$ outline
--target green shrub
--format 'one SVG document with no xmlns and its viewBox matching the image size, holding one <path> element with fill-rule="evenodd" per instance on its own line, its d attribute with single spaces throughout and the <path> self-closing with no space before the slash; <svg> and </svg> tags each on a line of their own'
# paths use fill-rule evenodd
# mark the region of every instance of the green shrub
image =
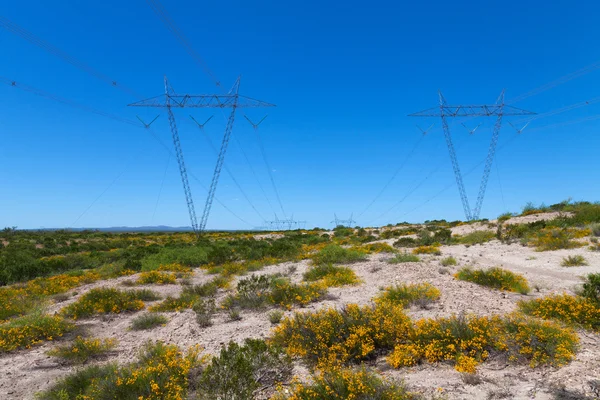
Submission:
<svg viewBox="0 0 600 400">
<path fill-rule="evenodd" d="M 406 388 L 400 385 L 394 384 L 382 378 L 375 372 L 362 367 L 358 369 L 335 369 L 327 371 L 312 377 L 310 384 L 304 384 L 298 383 L 292 387 L 292 393 L 287 394 L 282 392 L 275 396 L 273 400 L 284 400 L 288 399 L 299 400 L 311 400 L 315 399 L 324 400 L 343 400 L 347 399 L 364 400 L 416 400 L 422 397 L 409 392 Z"/>
<path fill-rule="evenodd" d="M 492 231 L 486 231 L 475 231 L 465 235 L 457 238 L 458 243 L 468 245 L 482 244 L 496 238 L 496 233 Z"/>
<path fill-rule="evenodd" d="M 452 266 L 457 265 L 457 261 L 454 257 L 450 256 L 445 258 L 440 261 L 441 265 L 446 266 Z"/>
<path fill-rule="evenodd" d="M 427 307 L 431 303 L 438 300 L 441 294 L 440 291 L 429 283 L 424 283 L 420 284 L 399 284 L 386 288 L 384 292 L 375 298 L 375 302 L 387 302 L 404 307 L 408 307 L 413 304 L 417 304 L 423 308 Z"/>
<path fill-rule="evenodd" d="M 221 349 L 219 356 L 215 356 L 203 371 L 197 384 L 200 399 L 210 400 L 215 399 L 242 400 L 254 398 L 259 393 L 280 383 L 288 381 L 291 377 L 293 367 L 290 358 L 281 349 L 268 345 L 262 340 L 246 339 L 243 345 L 232 342 Z"/>
<path fill-rule="evenodd" d="M 523 294 L 529 293 L 530 289 L 526 279 L 521 275 L 496 267 L 485 270 L 478 269 L 474 270 L 468 267 L 467 266 L 454 275 L 456 279 L 472 282 L 484 286 L 499 290 L 506 290 Z"/>
<path fill-rule="evenodd" d="M 270 275 L 252 275 L 252 276 L 242 279 L 238 283 L 236 293 L 228 296 L 224 301 L 223 306 L 226 308 L 238 307 L 242 309 L 253 309 L 265 307 L 269 303 L 269 299 L 272 289 L 274 276 Z"/>
<path fill-rule="evenodd" d="M 274 311 L 270 312 L 268 316 L 271 323 L 272 324 L 278 324 L 282 319 L 284 314 L 282 311 L 278 310 L 272 310 Z"/>
<path fill-rule="evenodd" d="M 212 317 L 216 311 L 215 301 L 211 298 L 212 299 L 199 299 L 193 304 L 192 309 L 196 314 L 196 320 L 200 327 L 208 327 L 212 325 Z"/>
<path fill-rule="evenodd" d="M 339 287 L 337 286 L 352 285 L 361 282 L 352 269 L 346 267 L 336 266 L 329 264 L 320 264 L 312 267 L 307 271 L 303 275 L 304 280 L 309 282 L 323 280 L 325 285 Z"/>
<path fill-rule="evenodd" d="M 329 264 L 350 263 L 360 261 L 366 258 L 365 253 L 357 249 L 347 249 L 340 246 L 331 244 L 333 245 L 328 245 L 322 249 L 312 257 L 313 263 L 317 265 L 324 264 Z"/>
<path fill-rule="evenodd" d="M 579 266 L 583 266 L 588 265 L 587 262 L 583 256 L 579 255 L 575 255 L 573 256 L 569 256 L 562 259 L 561 265 L 566 267 Z"/>
<path fill-rule="evenodd" d="M 149 255 L 145 257 L 141 260 L 141 268 L 145 271 L 157 270 L 162 265 L 177 263 L 194 268 L 208 263 L 208 250 L 204 247 L 193 246 L 193 247 L 174 248 L 170 247 L 161 248 L 158 253 Z"/>
<path fill-rule="evenodd" d="M 99 314 L 127 312 L 128 311 L 138 311 L 144 307 L 143 300 L 155 300 L 158 296 L 153 292 L 148 290 L 130 291 L 122 291 L 111 288 L 97 288 L 89 291 L 79 298 L 76 302 L 72 303 L 61 310 L 61 314 L 70 318 L 75 319 L 87 318 Z"/>
<path fill-rule="evenodd" d="M 581 294 L 581 296 L 588 299 L 596 304 L 600 307 L 600 273 L 596 273 L 592 274 L 588 274 L 583 284 L 583 288 Z"/>
<path fill-rule="evenodd" d="M 402 237 L 395 241 L 393 245 L 395 247 L 415 247 L 419 244 L 417 242 L 414 238 L 408 237 Z"/>
<path fill-rule="evenodd" d="M 56 357 L 68 362 L 82 364 L 88 361 L 102 356 L 111 350 L 116 346 L 116 340 L 112 339 L 103 339 L 83 338 L 79 336 L 70 344 L 58 346 L 48 351 L 47 354 L 51 356 Z"/>
<path fill-rule="evenodd" d="M 394 257 L 388 260 L 388 263 L 394 264 L 410 262 L 419 262 L 420 258 L 416 255 L 407 253 L 400 253 L 402 254 L 398 254 Z"/>
<path fill-rule="evenodd" d="M 579 241 L 573 240 L 575 237 L 575 231 L 571 228 L 549 228 L 538 231 L 532 238 L 529 243 L 535 247 L 537 251 L 546 251 L 575 248 L 583 246 L 585 243 Z"/>
<path fill-rule="evenodd" d="M 600 237 L 600 223 L 593 223 L 591 224 L 590 224 L 589 228 L 593 236 L 598 237 Z"/>
<path fill-rule="evenodd" d="M 168 321 L 166 317 L 162 315 L 153 313 L 144 314 L 137 317 L 132 320 L 131 329 L 134 330 L 148 330 L 156 327 L 161 325 L 165 325 Z"/>
<path fill-rule="evenodd" d="M 415 254 L 427 254 L 440 255 L 442 254 L 438 246 L 434 245 L 430 245 L 432 246 L 420 246 L 413 249 L 412 253 Z"/>
<path fill-rule="evenodd" d="M 290 309 L 294 305 L 305 305 L 318 300 L 326 294 L 327 290 L 325 285 L 321 282 L 298 284 L 294 284 L 287 278 L 278 278 L 273 281 L 273 284 L 269 299 L 272 304 Z"/>
</svg>

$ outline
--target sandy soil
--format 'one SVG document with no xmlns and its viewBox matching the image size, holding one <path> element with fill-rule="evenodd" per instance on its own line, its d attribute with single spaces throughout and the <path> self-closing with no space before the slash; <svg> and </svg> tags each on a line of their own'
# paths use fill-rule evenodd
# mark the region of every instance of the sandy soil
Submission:
<svg viewBox="0 0 600 400">
<path fill-rule="evenodd" d="M 442 256 L 424 256 L 421 262 L 392 265 L 385 261 L 392 256 L 388 254 L 373 254 L 366 261 L 350 265 L 364 282 L 356 286 L 329 289 L 330 294 L 325 301 L 311 304 L 304 310 L 312 310 L 324 307 L 340 307 L 347 303 L 367 304 L 385 286 L 398 282 L 410 283 L 429 282 L 441 290 L 441 300 L 428 310 L 416 309 L 407 310 L 412 318 L 435 317 L 463 313 L 485 315 L 509 312 L 515 309 L 517 300 L 564 292 L 572 293 L 581 281 L 581 277 L 592 272 L 600 272 L 600 252 L 592 252 L 584 248 L 546 252 L 538 252 L 518 244 L 505 245 L 495 240 L 485 244 L 467 247 L 462 245 L 442 247 Z M 502 360 L 490 360 L 478 368 L 482 382 L 476 386 L 463 383 L 462 375 L 446 364 L 423 364 L 414 368 L 395 370 L 389 368 L 382 358 L 374 364 L 386 375 L 395 379 L 402 379 L 414 390 L 430 395 L 444 393 L 448 399 L 483 399 L 492 391 L 507 391 L 511 399 L 552 399 L 549 389 L 552 385 L 563 384 L 569 389 L 589 393 L 588 380 L 600 378 L 600 335 L 580 331 L 581 348 L 575 361 L 560 369 L 545 367 L 533 369 L 506 363 Z M 213 327 L 199 328 L 191 309 L 178 313 L 166 313 L 169 319 L 168 325 L 149 331 L 129 331 L 130 321 L 141 313 L 91 318 L 80 323 L 94 336 L 116 338 L 119 343 L 114 360 L 121 362 L 131 361 L 145 340 L 161 340 L 184 347 L 201 344 L 207 353 L 216 353 L 222 345 L 231 340 L 240 342 L 249 337 L 259 338 L 268 336 L 272 328 L 267 312 L 242 312 L 243 320 L 231 322 L 224 312 L 215 317 Z M 0 356 L 0 399 L 33 399 L 34 393 L 47 388 L 58 378 L 70 373 L 74 368 L 58 364 L 44 353 L 56 343 L 46 343 L 32 349 L 7 354 Z M 529 296 L 491 290 L 469 283 L 455 280 L 451 274 L 463 266 L 498 266 L 523 274 L 536 289 Z M 299 281 L 309 265 L 308 260 L 265 267 L 259 274 L 286 273 L 293 267 L 292 279 Z M 77 295 L 62 303 L 50 306 L 49 311 L 54 312 L 73 301 L 91 288 L 103 286 L 121 286 L 122 281 L 136 276 L 94 283 L 76 289 Z M 563 256 L 584 254 L 589 266 L 565 268 L 559 265 Z M 182 289 L 177 285 L 147 285 L 164 296 L 175 295 Z M 458 259 L 458 266 L 441 268 L 440 259 L 451 255 Z M 207 282 L 212 277 L 197 269 L 192 283 Z M 225 295 L 221 293 L 217 301 Z"/>
</svg>

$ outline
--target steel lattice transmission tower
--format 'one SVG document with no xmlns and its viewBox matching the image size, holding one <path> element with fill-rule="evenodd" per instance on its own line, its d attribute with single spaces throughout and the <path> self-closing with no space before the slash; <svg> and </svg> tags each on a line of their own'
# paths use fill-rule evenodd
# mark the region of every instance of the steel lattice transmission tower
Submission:
<svg viewBox="0 0 600 400">
<path fill-rule="evenodd" d="M 353 218 L 353 213 L 351 214 L 349 219 L 346 220 L 338 218 L 336 214 L 334 212 L 334 220 L 330 222 L 334 223 L 335 227 L 342 226 L 348 227 L 352 227 L 355 223 L 356 222 Z"/>
<path fill-rule="evenodd" d="M 240 79 L 239 76 L 230 92 L 225 95 L 214 94 L 206 95 L 176 94 L 168 83 L 165 75 L 165 94 L 140 101 L 128 105 L 136 107 L 147 107 L 166 108 L 168 113 L 171 132 L 175 148 L 192 228 L 198 234 L 202 233 L 205 229 L 210 212 L 216 189 L 234 123 L 236 108 L 274 107 L 274 105 L 239 94 Z M 172 108 L 231 108 L 217 161 L 209 189 L 203 213 L 199 224 L 197 220 L 193 200 L 189 184 L 178 132 Z"/>
<path fill-rule="evenodd" d="M 506 105 L 504 102 L 504 91 L 502 91 L 495 104 L 491 105 L 461 105 L 453 106 L 447 105 L 446 101 L 441 92 L 438 92 L 439 96 L 439 108 L 433 108 L 408 115 L 415 117 L 440 117 L 442 121 L 442 125 L 458 188 L 467 221 L 479 219 L 481 209 L 495 153 L 503 117 L 510 116 L 535 115 L 533 112 Z M 484 170 L 476 202 L 475 207 L 471 209 L 465 189 L 460 168 L 449 127 L 447 119 L 458 117 L 496 117 L 487 157 L 485 163 Z M 474 133 L 475 129 L 470 132 Z"/>
</svg>

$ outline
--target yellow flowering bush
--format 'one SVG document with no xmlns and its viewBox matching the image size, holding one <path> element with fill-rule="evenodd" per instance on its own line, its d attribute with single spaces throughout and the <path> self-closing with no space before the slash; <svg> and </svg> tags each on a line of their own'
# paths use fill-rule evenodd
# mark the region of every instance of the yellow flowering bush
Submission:
<svg viewBox="0 0 600 400">
<path fill-rule="evenodd" d="M 99 314 L 118 313 L 129 311 L 138 311 L 144 307 L 144 302 L 141 300 L 156 300 L 156 295 L 149 291 L 122 291 L 111 288 L 97 288 L 91 290 L 83 295 L 75 302 L 65 307 L 61 311 L 61 315 L 74 319 L 84 318 Z"/>
<path fill-rule="evenodd" d="M 176 275 L 173 273 L 168 273 L 156 271 L 148 271 L 146 272 L 142 272 L 136 282 L 138 284 L 161 284 L 159 285 L 168 284 L 176 284 Z"/>
<path fill-rule="evenodd" d="M 485 270 L 479 269 L 474 270 L 466 266 L 453 276 L 457 279 L 472 282 L 484 286 L 499 290 L 504 290 L 526 294 L 530 292 L 530 288 L 526 279 L 522 275 L 514 273 L 510 271 L 496 267 Z"/>
<path fill-rule="evenodd" d="M 570 325 L 578 325 L 584 328 L 596 331 L 600 331 L 600 307 L 593 301 L 584 297 L 570 295 L 566 294 L 561 294 L 551 295 L 543 298 L 526 301 L 520 301 L 518 304 L 519 309 L 526 314 L 545 319 L 554 319 L 559 320 Z"/>
<path fill-rule="evenodd" d="M 395 368 L 414 365 L 423 360 L 430 362 L 448 361 L 454 363 L 456 371 L 475 374 L 477 365 L 486 360 L 492 352 L 503 352 L 508 354 L 511 361 L 527 361 L 531 367 L 543 364 L 559 366 L 572 360 L 577 349 L 578 337 L 573 331 L 550 321 L 542 321 L 526 317 L 520 314 L 511 314 L 504 317 L 497 316 L 489 317 L 455 317 L 432 319 L 423 319 L 415 322 L 414 327 L 405 341 L 396 345 L 393 352 L 387 358 L 388 363 Z"/>
<path fill-rule="evenodd" d="M 37 313 L 14 319 L 11 321 L 0 325 L 0 353 L 7 352 L 21 348 L 29 348 L 46 340 L 50 341 L 59 338 L 65 333 L 72 330 L 76 327 L 59 316 L 52 316 Z"/>
<path fill-rule="evenodd" d="M 288 354 L 305 359 L 312 364 L 324 366 L 367 359 L 374 356 L 377 350 L 393 348 L 397 341 L 405 337 L 410 329 L 410 319 L 406 316 L 401 308 L 386 304 L 380 304 L 376 306 L 359 306 L 355 304 L 348 304 L 342 309 L 327 308 L 313 312 L 295 313 L 292 317 L 284 319 L 273 331 L 272 341 L 277 344 L 286 347 Z"/>
<path fill-rule="evenodd" d="M 580 247 L 585 245 L 585 242 L 577 241 L 572 239 L 585 237 L 589 234 L 589 230 L 582 230 L 574 228 L 560 228 L 550 227 L 541 229 L 534 237 L 529 240 L 529 245 L 536 247 L 536 251 L 546 251 L 562 249 L 568 249 Z"/>
<path fill-rule="evenodd" d="M 412 304 L 417 303 L 425 305 L 439 299 L 441 294 L 440 290 L 428 283 L 421 283 L 419 284 L 403 284 L 387 287 L 383 293 L 382 293 L 373 300 L 376 302 L 387 302 L 404 307 L 408 307 Z"/>
<path fill-rule="evenodd" d="M 160 264 L 157 270 L 158 271 L 168 271 L 172 272 L 189 273 L 193 270 L 192 269 L 179 263 L 172 263 L 168 264 Z"/>
<path fill-rule="evenodd" d="M 395 253 L 398 251 L 397 250 L 388 244 L 384 242 L 380 242 L 376 243 L 373 243 L 365 245 L 364 245 L 360 248 L 363 249 L 369 253 Z"/>
<path fill-rule="evenodd" d="M 411 400 L 420 398 L 420 396 L 410 393 L 402 386 L 389 382 L 376 373 L 365 368 L 349 369 L 334 368 L 314 375 L 310 384 L 294 383 L 291 388 L 291 394 L 286 394 L 281 387 L 278 394 L 272 398 L 276 400 L 343 400 L 352 399 L 357 400 L 361 399 L 386 400 Z"/>
<path fill-rule="evenodd" d="M 273 282 L 269 296 L 269 300 L 272 304 L 291 309 L 294 304 L 300 305 L 302 306 L 318 300 L 327 292 L 327 286 L 322 282 L 296 284 L 287 279 L 276 279 Z"/>
<path fill-rule="evenodd" d="M 55 347 L 47 352 L 48 355 L 62 359 L 69 362 L 78 363 L 84 363 L 91 359 L 99 357 L 115 347 L 117 343 L 115 339 L 83 338 L 79 335 L 72 343 Z"/>
<path fill-rule="evenodd" d="M 419 246 L 412 250 L 413 255 L 414 254 L 426 254 L 441 255 L 441 250 L 440 252 L 439 246 L 432 245 L 430 246 Z"/>
<path fill-rule="evenodd" d="M 331 264 L 322 264 L 311 267 L 308 271 L 304 273 L 304 280 L 309 281 L 317 281 L 322 280 L 325 285 L 329 287 L 337 287 L 347 285 L 352 285 L 360 283 L 360 279 L 351 268 L 339 266 L 335 266 Z"/>
<path fill-rule="evenodd" d="M 120 366 L 115 363 L 98 366 L 93 365 L 78 371 L 60 380 L 47 391 L 37 395 L 40 400 L 53 400 L 58 398 L 81 399 L 132 399 L 155 400 L 181 400 L 186 398 L 189 384 L 188 379 L 191 370 L 202 362 L 198 359 L 199 347 L 193 347 L 184 353 L 176 345 L 167 345 L 161 342 L 147 344 L 140 354 L 138 361 Z"/>
</svg>

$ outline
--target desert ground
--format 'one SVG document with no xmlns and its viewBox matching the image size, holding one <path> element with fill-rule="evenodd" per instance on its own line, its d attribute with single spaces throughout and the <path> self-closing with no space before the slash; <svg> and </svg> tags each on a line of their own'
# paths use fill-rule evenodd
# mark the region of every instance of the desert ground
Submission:
<svg viewBox="0 0 600 400">
<path fill-rule="evenodd" d="M 413 319 L 446 317 L 454 315 L 497 315 L 516 311 L 518 301 L 540 298 L 552 294 L 576 294 L 580 288 L 582 280 L 589 273 L 600 273 L 600 252 L 584 247 L 539 252 L 518 242 L 506 243 L 493 239 L 484 243 L 471 245 L 457 244 L 439 246 L 442 255 L 422 254 L 419 261 L 393 264 L 388 262 L 395 254 L 384 252 L 368 254 L 364 260 L 344 265 L 352 269 L 360 280 L 360 284 L 329 288 L 323 299 L 285 311 L 285 318 L 297 312 L 307 312 L 329 307 L 340 308 L 349 303 L 367 305 L 387 287 L 394 284 L 429 283 L 441 291 L 440 299 L 424 307 L 412 306 L 405 311 Z M 468 380 L 449 363 L 442 362 L 434 363 L 422 362 L 414 366 L 396 369 L 390 367 L 383 356 L 364 362 L 392 381 L 403 381 L 410 390 L 431 399 L 489 399 L 500 398 L 521 399 L 594 398 L 593 381 L 600 378 L 600 336 L 592 331 L 575 327 L 580 341 L 576 357 L 563 367 L 543 366 L 532 368 L 527 365 L 509 362 L 503 357 L 491 357 L 477 367 L 476 379 Z M 231 340 L 240 343 L 247 338 L 268 338 L 274 328 L 268 317 L 269 309 L 241 310 L 241 320 L 233 321 L 224 311 L 217 311 L 210 327 L 199 327 L 192 309 L 162 313 L 168 317 L 167 323 L 154 329 L 136 331 L 129 329 L 133 320 L 157 302 L 147 302 L 144 310 L 133 313 L 106 314 L 78 321 L 78 325 L 92 337 L 117 339 L 117 346 L 105 356 L 91 362 L 100 364 L 110 360 L 125 363 L 135 358 L 141 346 L 148 340 L 159 340 L 185 348 L 199 344 L 203 354 L 218 354 L 220 348 Z M 45 341 L 39 345 L 0 354 L 0 399 L 34 399 L 36 393 L 48 389 L 59 379 L 82 367 L 68 364 L 46 353 L 59 342 Z M 533 290 L 526 295 L 504 290 L 497 290 L 454 278 L 454 273 L 466 266 L 477 268 L 499 267 L 524 276 Z M 64 300 L 46 305 L 46 312 L 53 315 L 80 298 L 91 289 L 101 287 L 124 288 L 123 282 L 136 280 L 140 273 L 81 285 L 71 290 Z M 304 273 L 311 268 L 311 258 L 268 265 L 257 271 L 234 277 L 229 287 L 235 288 L 236 282 L 252 274 L 284 274 L 296 283 L 301 283 Z M 454 235 L 466 235 L 475 231 L 495 231 L 496 220 L 483 223 L 467 224 L 451 228 Z M 183 286 L 179 284 L 137 285 L 136 289 L 147 288 L 159 293 L 161 298 L 179 296 Z M 556 212 L 511 218 L 507 223 L 520 224 L 556 218 Z M 214 276 L 202 268 L 195 268 L 186 285 L 208 283 Z M 566 256 L 583 255 L 588 265 L 571 267 L 560 266 Z M 301 360 L 294 360 L 294 374 L 301 380 L 309 380 L 309 370 Z M 457 260 L 456 265 L 441 266 L 441 260 L 451 256 Z M 372 242 L 393 245 L 397 237 L 387 239 L 379 238 Z M 218 305 L 230 290 L 219 290 L 215 298 Z"/>
</svg>

